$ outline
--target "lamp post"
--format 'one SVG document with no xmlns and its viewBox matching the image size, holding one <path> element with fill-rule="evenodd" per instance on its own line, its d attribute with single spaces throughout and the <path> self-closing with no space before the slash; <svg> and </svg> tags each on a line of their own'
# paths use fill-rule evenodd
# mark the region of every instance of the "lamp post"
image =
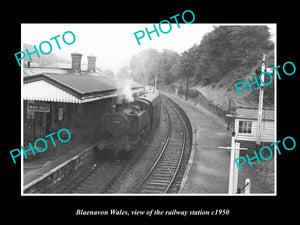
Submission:
<svg viewBox="0 0 300 225">
<path fill-rule="evenodd" d="M 261 133 L 262 121 L 263 105 L 264 85 L 263 86 L 264 80 L 264 74 L 262 74 L 261 79 L 262 82 L 260 84 L 261 88 L 259 90 L 259 99 L 258 116 L 257 134 L 256 143 L 259 150 L 261 143 Z M 263 54 L 263 57 L 261 69 L 261 74 L 263 71 L 264 73 L 266 68 L 265 65 L 265 54 Z"/>
</svg>

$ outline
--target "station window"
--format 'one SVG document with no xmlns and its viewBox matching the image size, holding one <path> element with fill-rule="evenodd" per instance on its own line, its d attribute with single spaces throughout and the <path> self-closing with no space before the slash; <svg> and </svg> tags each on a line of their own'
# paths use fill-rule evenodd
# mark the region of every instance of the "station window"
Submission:
<svg viewBox="0 0 300 225">
<path fill-rule="evenodd" d="M 250 121 L 239 121 L 239 133 L 251 133 L 252 127 L 252 122 Z"/>
</svg>

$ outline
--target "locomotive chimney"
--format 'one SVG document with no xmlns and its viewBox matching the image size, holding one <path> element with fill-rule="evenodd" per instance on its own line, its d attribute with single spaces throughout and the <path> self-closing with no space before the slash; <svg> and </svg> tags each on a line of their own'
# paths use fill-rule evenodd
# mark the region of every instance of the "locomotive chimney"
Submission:
<svg viewBox="0 0 300 225">
<path fill-rule="evenodd" d="M 120 112 L 123 111 L 127 106 L 128 108 L 129 103 L 126 98 L 122 97 L 124 98 L 119 98 L 115 106 L 115 110 L 116 112 Z"/>
<path fill-rule="evenodd" d="M 122 112 L 122 111 L 124 107 L 122 104 L 118 103 L 115 105 L 115 111 L 118 112 Z"/>
</svg>

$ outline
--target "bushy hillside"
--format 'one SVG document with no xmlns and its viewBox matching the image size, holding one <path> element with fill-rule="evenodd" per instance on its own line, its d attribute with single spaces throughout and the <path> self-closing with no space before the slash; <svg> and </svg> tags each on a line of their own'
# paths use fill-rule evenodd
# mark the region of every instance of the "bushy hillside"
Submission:
<svg viewBox="0 0 300 225">
<path fill-rule="evenodd" d="M 210 100 L 219 105 L 225 109 L 230 99 L 246 102 L 253 103 L 257 102 L 258 96 L 258 91 L 256 88 L 253 92 L 247 91 L 244 92 L 242 97 L 238 97 L 234 84 L 245 80 L 246 79 L 252 80 L 256 70 L 261 64 L 263 54 L 266 54 L 266 67 L 274 67 L 274 44 L 270 39 L 270 33 L 267 26 L 217 26 L 213 31 L 206 34 L 198 45 L 196 44 L 180 55 L 173 51 L 165 49 L 161 52 L 153 49 L 145 50 L 132 57 L 129 66 L 125 72 L 136 80 L 145 84 L 154 85 L 155 76 L 157 76 L 157 87 L 172 87 L 173 90 L 178 89 L 180 94 L 185 93 L 187 79 L 189 84 L 189 89 L 190 97 L 197 96 L 197 89 Z M 274 101 L 274 87 L 273 84 L 266 87 L 265 92 L 265 104 L 273 105 Z"/>
</svg>

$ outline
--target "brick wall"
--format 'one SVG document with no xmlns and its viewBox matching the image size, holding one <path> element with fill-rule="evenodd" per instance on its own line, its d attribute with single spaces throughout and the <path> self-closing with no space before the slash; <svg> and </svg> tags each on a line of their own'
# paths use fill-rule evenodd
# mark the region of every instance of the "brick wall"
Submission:
<svg viewBox="0 0 300 225">
<path fill-rule="evenodd" d="M 93 163 L 93 161 L 95 157 L 95 152 L 93 147 L 91 148 L 86 150 L 75 157 L 58 166 L 41 177 L 25 186 L 24 189 L 24 193 L 52 193 L 55 188 L 63 182 L 67 177 L 76 172 L 83 167 L 87 166 L 89 164 Z"/>
</svg>

